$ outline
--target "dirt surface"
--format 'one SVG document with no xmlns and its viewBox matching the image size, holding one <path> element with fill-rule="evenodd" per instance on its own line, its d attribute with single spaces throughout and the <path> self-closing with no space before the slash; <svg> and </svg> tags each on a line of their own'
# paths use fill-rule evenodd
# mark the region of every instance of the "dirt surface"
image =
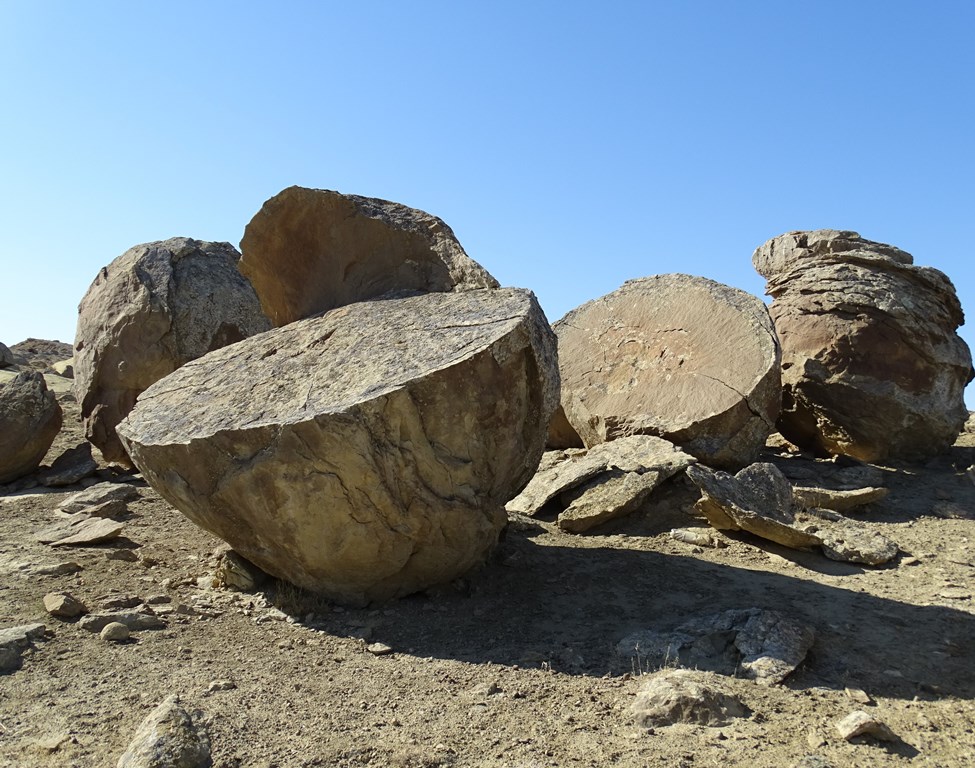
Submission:
<svg viewBox="0 0 975 768">
<path fill-rule="evenodd" d="M 99 546 L 58 548 L 36 542 L 31 533 L 55 521 L 57 504 L 81 486 L 60 489 L 0 487 L 0 629 L 42 621 L 48 632 L 24 654 L 21 669 L 0 676 L 0 766 L 114 766 L 144 716 L 172 692 L 210 735 L 215 766 L 499 766 L 808 766 L 975 766 L 975 483 L 964 471 L 975 463 L 975 435 L 967 433 L 950 453 L 922 467 L 903 465 L 868 469 L 891 490 L 888 498 L 849 515 L 868 522 L 898 543 L 902 554 L 879 569 L 830 561 L 817 552 L 788 550 L 743 534 L 712 550 L 671 540 L 672 527 L 704 527 L 691 508 L 698 494 L 683 477 L 665 485 L 637 513 L 584 537 L 560 532 L 551 520 L 516 520 L 487 566 L 446 589 L 364 609 L 341 608 L 275 581 L 248 595 L 211 586 L 219 540 L 197 528 L 138 479 L 102 470 L 103 478 L 135 484 L 142 497 L 130 505 L 121 539 Z M 635 726 L 630 706 L 652 668 L 617 655 L 615 645 L 635 629 L 671 630 L 693 616 L 750 607 L 779 610 L 815 628 L 816 640 L 806 660 L 782 685 L 768 687 L 740 678 L 729 683 L 752 713 L 721 728 L 682 724 L 648 729 Z M 107 600 L 127 596 L 149 602 L 166 627 L 134 632 L 128 642 L 115 644 L 44 611 L 44 594 L 67 590 L 94 612 Z M 829 483 L 846 471 L 839 465 L 770 449 L 765 456 L 801 484 Z M 834 724 L 857 708 L 883 720 L 898 737 L 892 742 L 841 739 Z M 61 391 L 66 423 L 46 462 L 83 440 L 74 398 Z M 31 567 L 71 561 L 82 567 L 75 574 L 38 576 Z M 392 651 L 375 655 L 378 642 Z"/>
</svg>

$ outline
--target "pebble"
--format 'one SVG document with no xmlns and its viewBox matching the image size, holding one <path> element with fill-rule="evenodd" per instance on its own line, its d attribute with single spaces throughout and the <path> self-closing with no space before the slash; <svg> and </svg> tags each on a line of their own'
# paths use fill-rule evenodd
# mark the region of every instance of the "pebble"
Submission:
<svg viewBox="0 0 975 768">
<path fill-rule="evenodd" d="M 372 654 L 378 656 L 387 655 L 393 653 L 393 647 L 381 642 L 376 642 L 367 646 L 367 651 Z"/>
<path fill-rule="evenodd" d="M 223 691 L 236 689 L 237 685 L 231 680 L 223 679 L 221 680 L 215 680 L 210 682 L 208 686 L 208 693 L 213 693 L 219 691 Z"/>
<path fill-rule="evenodd" d="M 46 611 L 51 615 L 58 618 L 70 619 L 87 613 L 87 608 L 83 603 L 68 592 L 52 592 L 44 596 L 43 603 Z"/>
<path fill-rule="evenodd" d="M 118 622 L 112 622 L 104 626 L 99 634 L 102 640 L 108 642 L 121 642 L 130 638 L 130 630 L 125 624 Z"/>
</svg>

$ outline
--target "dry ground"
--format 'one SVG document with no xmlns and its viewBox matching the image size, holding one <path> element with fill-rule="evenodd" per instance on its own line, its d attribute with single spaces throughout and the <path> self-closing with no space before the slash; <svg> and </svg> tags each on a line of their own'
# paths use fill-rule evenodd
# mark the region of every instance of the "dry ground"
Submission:
<svg viewBox="0 0 975 768">
<path fill-rule="evenodd" d="M 926 465 L 880 467 L 891 496 L 858 514 L 900 544 L 902 554 L 891 566 L 872 568 L 833 562 L 816 553 L 791 551 L 742 535 L 720 549 L 693 548 L 667 536 L 672 527 L 704 525 L 691 514 L 697 493 L 680 479 L 661 490 L 636 514 L 588 537 L 561 533 L 550 520 L 512 525 L 491 563 L 450 588 L 360 610 L 340 608 L 276 582 L 251 595 L 209 587 L 218 540 L 197 528 L 136 478 L 143 498 L 132 503 L 121 542 L 64 551 L 34 542 L 31 533 L 51 522 L 60 499 L 79 489 L 0 491 L 0 628 L 42 621 L 49 631 L 14 672 L 0 677 L 0 766 L 113 766 L 143 717 L 169 693 L 176 693 L 210 733 L 215 766 L 484 766 L 532 768 L 544 766 L 791 766 L 814 754 L 805 766 L 975 766 L 975 486 L 963 471 L 975 462 L 975 436 L 967 434 L 949 454 Z M 650 731 L 634 726 L 629 707 L 647 669 L 616 656 L 614 645 L 637 628 L 671 629 L 695 614 L 750 607 L 777 609 L 813 625 L 818 637 L 805 663 L 781 686 L 766 688 L 744 679 L 731 683 L 753 714 L 721 729 L 680 724 Z M 133 633 L 132 641 L 116 645 L 45 613 L 41 598 L 55 590 L 68 590 L 94 610 L 109 596 L 168 599 L 165 629 Z M 836 720 L 859 707 L 878 715 L 900 737 L 897 742 L 843 741 L 834 730 Z M 837 465 L 769 452 L 791 477 L 828 482 Z M 47 460 L 81 440 L 77 405 L 63 392 L 67 424 Z M 82 566 L 73 576 L 28 576 L 23 565 L 71 561 Z M 851 700 L 846 688 L 866 691 L 870 705 Z M 135 553 L 133 562 L 106 558 L 121 548 Z M 379 657 L 366 650 L 377 641 L 394 650 Z"/>
</svg>

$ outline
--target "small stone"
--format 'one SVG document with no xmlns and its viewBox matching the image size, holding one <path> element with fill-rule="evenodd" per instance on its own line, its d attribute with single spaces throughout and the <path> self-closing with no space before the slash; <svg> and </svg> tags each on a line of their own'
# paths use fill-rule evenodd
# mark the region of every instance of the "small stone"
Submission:
<svg viewBox="0 0 975 768">
<path fill-rule="evenodd" d="M 842 738 L 849 741 L 860 736 L 869 736 L 882 741 L 896 741 L 897 737 L 886 724 L 861 710 L 855 710 L 836 723 L 836 728 Z"/>
<path fill-rule="evenodd" d="M 267 575 L 264 571 L 236 552 L 231 549 L 227 549 L 222 552 L 216 569 L 215 578 L 219 585 L 227 589 L 243 592 L 252 592 L 267 580 Z"/>
<path fill-rule="evenodd" d="M 210 682 L 208 686 L 208 693 L 213 693 L 219 691 L 223 691 L 235 689 L 237 688 L 236 683 L 228 679 L 223 679 L 219 680 L 215 680 Z"/>
<path fill-rule="evenodd" d="M 137 554 L 132 550 L 128 549 L 117 549 L 109 552 L 105 555 L 106 560 L 126 562 L 137 562 L 139 558 Z"/>
<path fill-rule="evenodd" d="M 148 605 L 157 605 L 170 603 L 172 600 L 170 596 L 165 594 L 160 594 L 156 595 L 152 595 L 146 598 L 145 603 Z"/>
<path fill-rule="evenodd" d="M 868 704 L 872 703 L 872 699 L 870 697 L 864 690 L 856 688 L 845 688 L 845 692 L 848 697 L 854 701 L 861 704 Z"/>
<path fill-rule="evenodd" d="M 138 596 L 130 595 L 113 595 L 107 597 L 99 598 L 99 607 L 104 610 L 114 610 L 132 608 L 143 602 Z"/>
<path fill-rule="evenodd" d="M 811 755 L 806 755 L 793 765 L 793 768 L 833 768 L 833 765 L 827 760 L 820 755 L 810 754 Z"/>
<path fill-rule="evenodd" d="M 171 695 L 152 711 L 139 727 L 131 743 L 117 763 L 117 768 L 207 768 L 212 765 L 209 739 L 206 733 L 194 723 L 189 714 L 181 707 L 178 696 Z"/>
<path fill-rule="evenodd" d="M 367 651 L 376 656 L 388 655 L 393 653 L 393 648 L 385 643 L 380 642 L 376 642 L 367 646 Z"/>
<path fill-rule="evenodd" d="M 68 592 L 52 592 L 44 596 L 43 601 L 45 609 L 49 614 L 58 618 L 70 619 L 87 613 L 87 609 L 84 604 Z"/>
<path fill-rule="evenodd" d="M 720 726 L 728 724 L 732 719 L 748 716 L 748 709 L 739 699 L 723 690 L 723 684 L 718 676 L 712 673 L 678 669 L 661 671 L 651 676 L 641 689 L 631 707 L 636 723 L 644 727 L 664 726 L 679 723 L 689 723 L 708 726 Z"/>
<path fill-rule="evenodd" d="M 164 622 L 157 616 L 145 613 L 131 612 L 104 612 L 91 614 L 82 618 L 77 624 L 80 628 L 90 632 L 99 632 L 107 625 L 114 622 L 122 623 L 131 630 L 135 631 L 165 628 Z"/>
<path fill-rule="evenodd" d="M 812 749 L 817 749 L 825 746 L 826 740 L 819 731 L 811 731 L 807 734 L 806 741 L 808 746 Z"/>
<path fill-rule="evenodd" d="M 129 639 L 130 635 L 129 627 L 120 622 L 110 622 L 103 627 L 100 633 L 100 637 L 103 641 L 110 642 L 121 642 Z"/>
<path fill-rule="evenodd" d="M 30 568 L 30 573 L 42 576 L 57 576 L 70 575 L 78 572 L 82 570 L 82 566 L 73 561 L 65 561 L 57 564 L 41 565 Z"/>
<path fill-rule="evenodd" d="M 727 546 L 727 543 L 716 535 L 702 529 L 697 530 L 684 528 L 677 528 L 671 530 L 669 534 L 670 538 L 680 542 L 699 547 L 721 548 Z"/>
</svg>

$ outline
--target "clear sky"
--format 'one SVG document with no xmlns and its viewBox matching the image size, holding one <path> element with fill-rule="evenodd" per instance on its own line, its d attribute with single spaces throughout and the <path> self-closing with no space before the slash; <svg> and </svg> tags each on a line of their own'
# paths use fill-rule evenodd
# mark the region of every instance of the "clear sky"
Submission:
<svg viewBox="0 0 975 768">
<path fill-rule="evenodd" d="M 390 199 L 437 214 L 452 227 L 467 251 L 505 284 L 532 288 L 551 320 L 633 277 L 676 271 L 702 275 L 762 295 L 763 282 L 750 265 L 751 252 L 766 239 L 793 229 L 838 228 L 898 246 L 949 275 L 975 325 L 975 271 L 971 233 L 975 217 L 975 3 L 963 1 L 640 2 L 251 2 L 235 0 L 145 2 L 0 0 L 0 340 L 10 345 L 30 336 L 73 341 L 77 303 L 100 268 L 136 243 L 179 236 L 239 243 L 244 227 L 265 200 L 293 183 Z M 975 334 L 965 325 L 961 335 L 975 348 Z"/>
</svg>

